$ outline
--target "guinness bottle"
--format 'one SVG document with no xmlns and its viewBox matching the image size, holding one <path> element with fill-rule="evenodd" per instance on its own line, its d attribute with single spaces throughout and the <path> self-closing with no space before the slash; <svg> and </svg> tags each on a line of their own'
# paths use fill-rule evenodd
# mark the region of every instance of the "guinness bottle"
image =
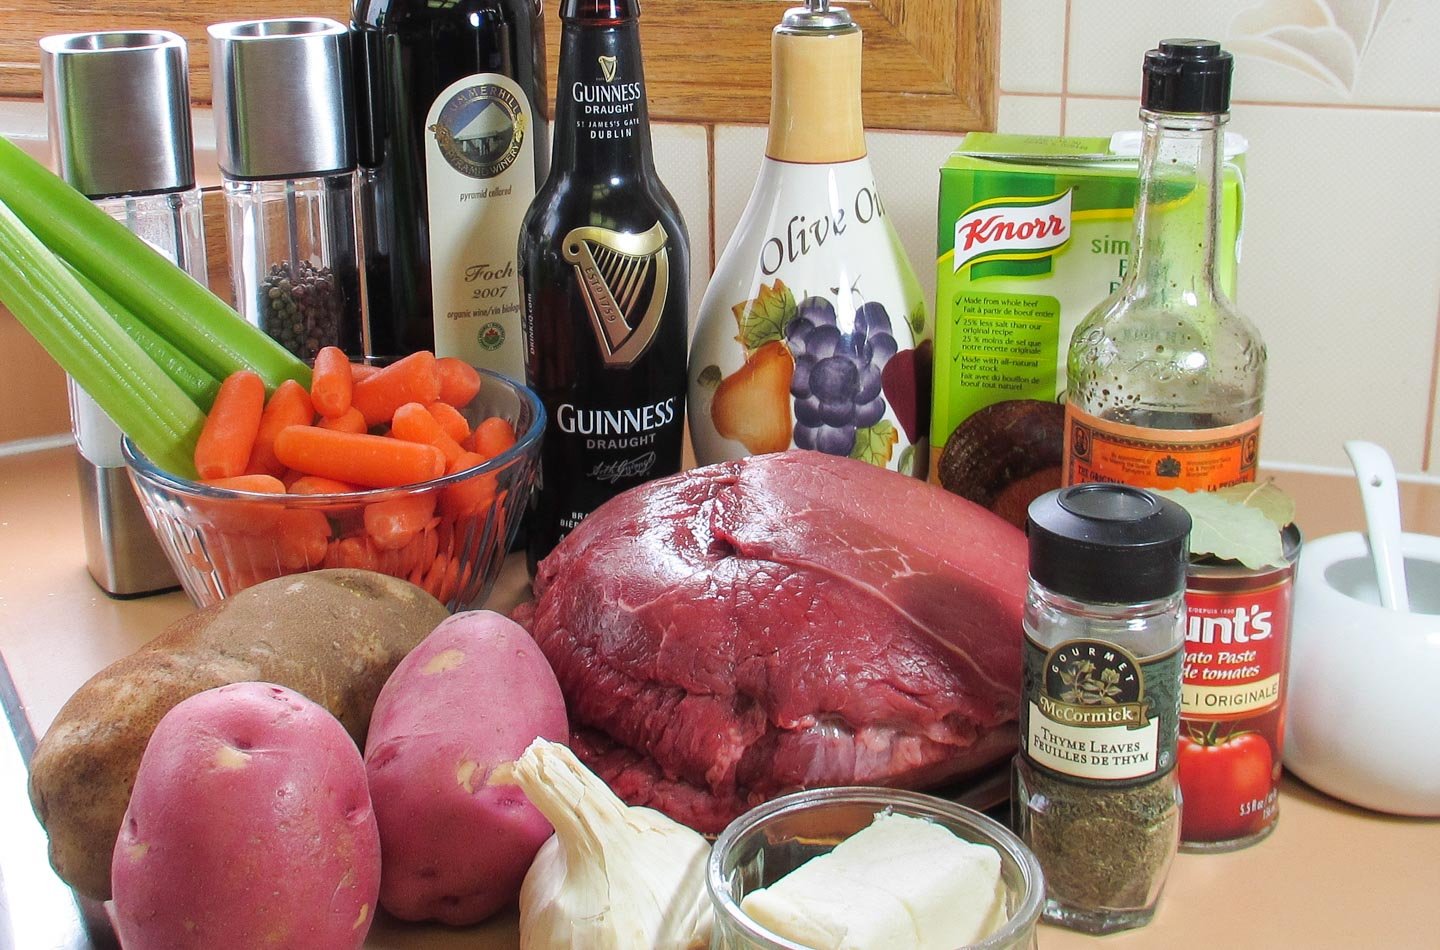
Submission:
<svg viewBox="0 0 1440 950">
<path fill-rule="evenodd" d="M 551 416 L 528 528 L 530 568 L 597 506 L 625 489 L 680 470 L 686 386 L 688 235 L 674 200 L 659 180 L 654 168 L 641 61 L 636 0 L 564 0 L 552 170 L 530 207 L 521 234 L 521 275 L 525 304 L 526 376 Z"/>
<path fill-rule="evenodd" d="M 520 224 L 543 176 L 548 153 L 541 104 L 546 94 L 541 0 L 354 0 L 352 21 L 359 141 L 361 230 L 364 244 L 365 356 L 382 364 L 423 348 L 519 378 L 524 370 L 516 247 Z"/>
</svg>

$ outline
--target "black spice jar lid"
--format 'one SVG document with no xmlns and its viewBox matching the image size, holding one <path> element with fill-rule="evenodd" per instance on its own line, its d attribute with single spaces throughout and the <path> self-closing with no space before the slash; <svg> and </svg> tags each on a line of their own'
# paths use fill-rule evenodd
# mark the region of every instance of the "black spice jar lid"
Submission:
<svg viewBox="0 0 1440 950">
<path fill-rule="evenodd" d="M 1029 569 L 1031 578 L 1053 592 L 1085 602 L 1115 604 L 1138 603 L 1171 596 L 1185 587 L 1191 517 L 1183 507 L 1146 490 L 1120 484 L 1088 483 L 1052 491 L 1034 500 L 1028 509 Z"/>
<path fill-rule="evenodd" d="M 1225 113 L 1229 110 L 1233 61 L 1231 54 L 1223 50 L 1218 42 L 1199 39 L 1171 39 L 1161 41 L 1158 48 L 1148 51 L 1144 56 L 1141 108 L 1156 112 L 1188 114 Z"/>
</svg>

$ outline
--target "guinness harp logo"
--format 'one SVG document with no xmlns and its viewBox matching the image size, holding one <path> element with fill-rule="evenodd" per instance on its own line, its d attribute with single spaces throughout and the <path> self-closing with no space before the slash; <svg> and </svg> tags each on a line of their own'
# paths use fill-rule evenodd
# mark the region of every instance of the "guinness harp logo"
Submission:
<svg viewBox="0 0 1440 950">
<path fill-rule="evenodd" d="M 601 68 L 604 79 L 607 83 L 613 81 L 616 73 L 617 61 L 617 57 L 613 56 L 605 56 L 603 55 L 598 57 L 598 62 Z"/>
<path fill-rule="evenodd" d="M 660 221 L 646 232 L 635 234 L 586 225 L 569 231 L 562 244 L 562 256 L 573 266 L 606 367 L 626 368 L 645 354 L 654 338 L 668 293 L 669 275 L 667 244 L 669 239 Z"/>
</svg>

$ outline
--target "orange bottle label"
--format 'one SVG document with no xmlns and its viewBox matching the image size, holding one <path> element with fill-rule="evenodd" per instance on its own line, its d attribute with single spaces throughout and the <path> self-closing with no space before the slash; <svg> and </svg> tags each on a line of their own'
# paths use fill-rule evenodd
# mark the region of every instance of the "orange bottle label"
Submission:
<svg viewBox="0 0 1440 950">
<path fill-rule="evenodd" d="M 1261 415 L 1232 426 L 1189 430 L 1145 428 L 1103 419 L 1067 404 L 1064 443 L 1064 481 L 1066 485 L 1088 482 L 1117 482 L 1144 488 L 1207 491 L 1256 480 Z"/>
</svg>

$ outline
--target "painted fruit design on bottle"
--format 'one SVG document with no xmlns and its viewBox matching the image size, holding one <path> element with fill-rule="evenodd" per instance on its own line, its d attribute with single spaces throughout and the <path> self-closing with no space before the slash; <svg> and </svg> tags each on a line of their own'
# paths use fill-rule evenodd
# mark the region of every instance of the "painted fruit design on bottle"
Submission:
<svg viewBox="0 0 1440 950">
<path fill-rule="evenodd" d="M 881 301 L 861 301 L 847 314 L 838 305 L 840 291 L 796 294 L 779 279 L 761 286 L 758 296 L 732 306 L 737 323 L 736 339 L 746 351 L 743 365 L 726 377 L 713 363 L 699 370 L 700 389 L 710 391 L 709 415 L 720 437 L 741 442 L 752 455 L 780 451 L 794 446 L 857 459 L 912 474 L 915 463 L 913 446 L 926 430 L 919 382 L 930 375 L 919 365 L 929 360 L 930 343 L 899 349 L 923 332 L 924 306 L 896 320 Z M 862 297 L 858 289 L 850 290 L 852 301 Z"/>
</svg>

